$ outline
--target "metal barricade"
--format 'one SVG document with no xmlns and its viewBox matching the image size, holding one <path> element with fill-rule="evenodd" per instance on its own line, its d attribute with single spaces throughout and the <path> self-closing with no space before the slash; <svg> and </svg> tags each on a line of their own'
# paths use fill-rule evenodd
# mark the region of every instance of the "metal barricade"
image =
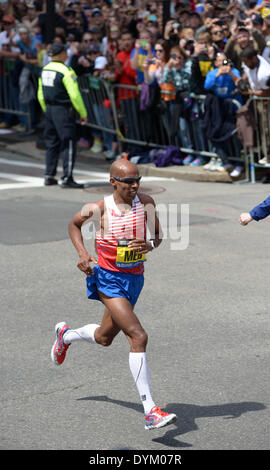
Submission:
<svg viewBox="0 0 270 470">
<path fill-rule="evenodd" d="M 94 134 L 98 135 L 103 137 L 104 143 L 110 148 L 112 141 L 118 141 L 118 127 L 117 129 L 116 105 L 112 91 L 108 82 L 100 78 L 89 75 L 83 75 L 78 78 L 78 84 L 87 110 L 88 118 L 88 123 L 85 125 L 93 129 Z"/>
<path fill-rule="evenodd" d="M 150 104 L 146 109 L 142 109 L 143 100 L 141 95 L 142 91 L 140 87 L 116 84 L 112 86 L 112 90 L 118 105 L 117 121 L 115 123 L 117 129 L 121 129 L 121 141 L 131 146 L 164 147 L 168 145 L 173 145 L 178 146 L 181 152 L 185 154 L 190 154 L 202 157 L 218 157 L 219 155 L 213 144 L 206 138 L 202 123 L 202 119 L 204 112 L 204 105 L 205 95 L 195 95 L 191 96 L 190 107 L 185 118 L 179 115 L 179 107 L 173 99 L 164 99 L 164 95 L 175 96 L 175 94 L 163 90 L 159 101 L 151 103 L 151 94 L 149 98 Z M 243 161 L 246 163 L 247 157 L 244 153 L 244 159 L 240 153 L 240 143 L 237 137 L 237 133 L 235 128 L 235 133 L 228 142 L 228 156 L 230 160 Z M 237 100 L 231 99 L 237 110 L 242 105 Z M 248 178 L 247 169 L 246 171 L 246 178 Z"/>
<path fill-rule="evenodd" d="M 254 130 L 254 134 L 253 139 L 254 139 L 253 146 L 247 149 L 250 169 L 250 179 L 251 183 L 256 183 L 256 169 L 269 169 L 270 167 L 270 150 L 270 98 L 251 96 L 246 103 L 246 105 L 253 114 L 256 126 Z M 258 163 L 263 159 L 267 162 Z"/>
<path fill-rule="evenodd" d="M 32 122 L 31 109 L 30 105 L 22 105 L 20 102 L 19 77 L 21 71 L 18 62 L 14 59 L 8 59 L 4 57 L 0 59 L 0 121 L 5 122 L 8 126 L 12 121 L 12 116 L 20 116 L 24 118 L 28 130 L 32 130 Z M 36 90 L 36 82 L 34 77 L 32 77 L 34 82 L 33 85 Z"/>
</svg>

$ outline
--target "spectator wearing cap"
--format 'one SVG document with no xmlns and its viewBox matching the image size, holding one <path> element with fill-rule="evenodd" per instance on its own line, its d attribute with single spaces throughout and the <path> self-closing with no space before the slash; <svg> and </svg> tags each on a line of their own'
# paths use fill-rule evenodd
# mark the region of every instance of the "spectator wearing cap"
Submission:
<svg viewBox="0 0 270 470">
<path fill-rule="evenodd" d="M 262 54 L 265 48 L 266 44 L 265 38 L 261 32 L 253 28 L 252 20 L 248 17 L 244 22 L 244 26 L 240 25 L 236 23 L 231 27 L 231 36 L 226 45 L 224 51 L 228 58 L 232 61 L 234 65 L 238 70 L 242 71 L 242 65 L 241 54 L 244 49 L 249 46 L 253 46 L 257 50 L 258 54 Z"/>
<path fill-rule="evenodd" d="M 77 28 L 76 23 L 76 11 L 72 8 L 66 8 L 64 11 L 64 17 L 66 21 L 65 31 L 67 36 L 70 35 L 74 36 L 74 40 L 80 42 L 81 40 L 82 35 L 81 30 Z"/>
<path fill-rule="evenodd" d="M 61 187 L 66 188 L 82 188 L 84 185 L 76 183 L 73 179 L 73 171 L 76 155 L 76 115 L 71 112 L 73 108 L 79 114 L 82 125 L 87 123 L 87 112 L 79 89 L 75 72 L 64 64 L 67 59 L 66 45 L 59 43 L 53 43 L 49 51 L 51 58 L 51 62 L 42 69 L 38 84 L 38 99 L 41 107 L 45 114 L 45 121 L 44 140 L 46 147 L 46 165 L 44 185 L 53 185 L 58 183 L 56 176 L 58 160 L 61 151 L 63 163 L 63 173 Z"/>
<path fill-rule="evenodd" d="M 37 54 L 41 47 L 41 43 L 38 39 L 33 37 L 30 30 L 26 25 L 20 24 L 17 29 L 19 35 L 19 39 L 17 43 L 13 39 L 13 44 L 19 48 L 21 52 L 20 58 L 33 72 L 34 70 L 33 66 L 38 65 Z"/>
<path fill-rule="evenodd" d="M 94 70 L 94 63 L 95 59 L 100 53 L 100 49 L 98 45 L 94 43 L 93 36 L 89 32 L 85 32 L 82 37 L 82 41 L 81 42 L 80 47 L 76 54 L 73 54 L 71 58 L 70 65 L 75 72 L 78 77 L 84 74 L 92 74 Z"/>
<path fill-rule="evenodd" d="M 111 24 L 109 25 L 107 34 L 102 40 L 102 45 L 101 50 L 103 54 L 103 55 L 108 56 L 114 55 L 115 56 L 118 51 L 118 42 L 117 42 L 121 35 L 121 32 L 119 26 L 115 23 L 116 24 Z"/>
<path fill-rule="evenodd" d="M 11 45 L 11 43 L 16 42 L 20 40 L 18 33 L 16 33 L 16 24 L 14 16 L 10 15 L 4 15 L 2 19 L 1 23 L 3 30 L 0 34 L 0 56 L 12 57 L 17 58 L 20 49 Z M 3 44 L 5 47 L 3 52 Z"/>
<path fill-rule="evenodd" d="M 91 27 L 96 27 L 100 32 L 102 37 L 106 36 L 106 28 L 102 11 L 100 8 L 93 8 L 91 12 Z"/>
</svg>

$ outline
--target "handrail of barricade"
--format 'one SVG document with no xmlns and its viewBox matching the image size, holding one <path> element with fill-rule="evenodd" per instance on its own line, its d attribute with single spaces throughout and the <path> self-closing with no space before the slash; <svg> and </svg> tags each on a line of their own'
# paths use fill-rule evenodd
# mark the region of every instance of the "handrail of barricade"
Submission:
<svg viewBox="0 0 270 470">
<path fill-rule="evenodd" d="M 248 152 L 250 169 L 250 180 L 252 184 L 256 183 L 256 168 L 266 169 L 270 167 L 270 159 L 268 163 L 259 163 L 261 159 L 266 158 L 269 153 L 270 149 L 270 98 L 266 97 L 250 96 L 246 103 L 247 108 L 253 113 L 254 121 L 255 125 L 254 134 L 254 140 L 253 145 L 248 148 Z M 256 161 L 255 161 L 255 152 L 256 154 Z"/>
</svg>

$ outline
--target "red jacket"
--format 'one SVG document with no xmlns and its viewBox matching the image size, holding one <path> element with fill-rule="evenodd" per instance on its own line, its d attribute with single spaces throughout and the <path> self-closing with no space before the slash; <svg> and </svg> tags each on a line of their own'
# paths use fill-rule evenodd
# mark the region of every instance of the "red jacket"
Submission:
<svg viewBox="0 0 270 470">
<path fill-rule="evenodd" d="M 116 71 L 116 75 L 118 83 L 126 85 L 136 86 L 136 70 L 132 69 L 130 62 L 130 56 L 131 50 L 127 51 L 124 50 L 116 54 L 117 61 L 118 59 L 122 64 L 122 74 Z M 123 89 L 119 89 L 119 97 L 125 99 L 133 97 L 137 98 L 137 93 L 134 91 Z"/>
</svg>

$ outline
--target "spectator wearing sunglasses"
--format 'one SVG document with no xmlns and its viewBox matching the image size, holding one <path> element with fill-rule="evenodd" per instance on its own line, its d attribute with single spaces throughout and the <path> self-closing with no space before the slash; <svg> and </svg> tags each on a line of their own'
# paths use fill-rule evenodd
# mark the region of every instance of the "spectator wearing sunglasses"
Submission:
<svg viewBox="0 0 270 470">
<path fill-rule="evenodd" d="M 219 25 L 214 23 L 211 28 L 211 31 L 212 43 L 217 53 L 218 52 L 223 52 L 225 47 L 226 43 L 222 26 Z"/>
<path fill-rule="evenodd" d="M 10 57 L 17 57 L 17 53 L 21 51 L 19 48 L 11 45 L 12 42 L 18 42 L 20 39 L 18 32 L 16 35 L 16 22 L 14 16 L 10 15 L 4 15 L 1 22 L 3 29 L 4 30 L 0 33 L 0 56 L 3 55 Z M 3 51 L 3 45 L 5 45 L 4 50 L 7 52 L 10 54 L 2 54 L 1 51 Z M 10 53 L 14 53 L 16 54 L 11 54 Z"/>
<path fill-rule="evenodd" d="M 96 55 L 94 54 L 99 54 L 100 50 L 98 45 L 94 43 L 93 36 L 88 32 L 83 34 L 79 49 L 77 53 L 71 56 L 70 65 L 75 72 L 78 77 L 84 74 L 88 74 L 93 72 L 94 68 L 94 62 Z"/>
</svg>

